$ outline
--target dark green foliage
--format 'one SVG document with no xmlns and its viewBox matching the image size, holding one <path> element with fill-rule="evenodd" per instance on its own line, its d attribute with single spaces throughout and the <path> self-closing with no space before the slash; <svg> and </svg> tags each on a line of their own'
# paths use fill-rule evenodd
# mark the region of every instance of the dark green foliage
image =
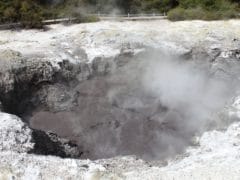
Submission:
<svg viewBox="0 0 240 180">
<path fill-rule="evenodd" d="M 206 20 L 211 20 L 228 19 L 235 18 L 239 17 L 239 11 L 238 4 L 232 1 L 226 0 L 180 0 L 179 2 L 179 6 L 176 8 L 169 11 L 168 16 L 169 19 L 175 21 L 188 19 L 189 20 L 199 19 Z"/>
<path fill-rule="evenodd" d="M 178 4 L 178 0 L 98 0 L 96 1 L 92 0 L 91 4 L 95 6 L 97 11 L 104 13 L 112 13 L 110 12 L 117 9 L 119 12 L 120 13 L 141 13 L 146 12 L 150 13 L 157 12 L 165 12 L 172 8 L 176 7 Z"/>
<path fill-rule="evenodd" d="M 168 16 L 170 20 L 201 19 L 209 20 L 216 19 L 222 19 L 235 18 L 239 16 L 240 0 L 0 0 L 0 23 L 17 22 L 21 22 L 24 26 L 29 28 L 36 27 L 38 28 L 42 26 L 42 20 L 46 19 L 50 19 L 70 17 L 77 17 L 79 22 L 94 21 L 99 20 L 93 16 L 88 17 L 86 14 L 95 13 L 106 13 L 110 14 L 114 13 L 123 14 L 132 13 L 130 14 L 139 13 L 158 13 L 169 12 Z"/>
<path fill-rule="evenodd" d="M 0 1 L 0 22 L 6 23 L 13 22 L 20 22 L 27 28 L 41 28 L 42 26 L 42 17 L 41 10 L 39 6 L 35 1 L 31 0 L 13 0 L 3 1 L 4 0 Z"/>
<path fill-rule="evenodd" d="M 20 20 L 24 26 L 24 27 L 29 28 L 40 28 L 42 27 L 42 23 L 41 23 L 43 18 L 42 17 L 40 9 L 37 4 L 33 3 L 35 2 L 31 0 L 26 0 L 21 2 L 18 11 L 20 16 Z"/>
</svg>

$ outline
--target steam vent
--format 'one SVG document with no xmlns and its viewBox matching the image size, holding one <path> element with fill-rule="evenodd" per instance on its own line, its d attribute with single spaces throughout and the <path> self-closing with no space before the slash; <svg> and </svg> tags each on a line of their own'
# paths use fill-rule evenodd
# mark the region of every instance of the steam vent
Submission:
<svg viewBox="0 0 240 180">
<path fill-rule="evenodd" d="M 240 20 L 210 21 L 183 21 L 173 22 L 161 17 L 161 19 L 135 20 L 124 20 L 119 21 L 106 19 L 92 23 L 50 24 L 41 29 L 23 29 L 18 27 L 13 30 L 6 29 L 0 30 L 0 99 L 1 103 L 0 122 L 0 179 L 31 180 L 35 179 L 52 180 L 56 179 L 85 180 L 203 180 L 240 180 Z"/>
</svg>

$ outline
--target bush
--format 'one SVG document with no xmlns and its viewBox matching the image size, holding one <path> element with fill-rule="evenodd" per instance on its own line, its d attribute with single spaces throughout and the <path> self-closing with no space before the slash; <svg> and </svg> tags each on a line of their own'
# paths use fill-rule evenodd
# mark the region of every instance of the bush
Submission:
<svg viewBox="0 0 240 180">
<path fill-rule="evenodd" d="M 82 22 L 97 22 L 101 20 L 96 16 L 92 15 L 90 16 L 84 16 L 82 20 Z"/>
<path fill-rule="evenodd" d="M 40 12 L 40 8 L 35 4 L 31 1 L 26 1 L 28 0 L 24 1 L 21 4 L 19 12 L 20 12 L 20 21 L 24 27 L 29 28 L 42 28 L 42 20 L 43 20 L 42 16 Z"/>
<path fill-rule="evenodd" d="M 21 22 L 25 27 L 32 28 L 37 28 L 42 27 L 41 21 L 44 19 L 50 19 L 61 18 L 76 17 L 78 22 L 95 22 L 99 20 L 99 18 L 95 16 L 89 16 L 83 15 L 78 11 L 86 13 L 84 14 L 102 12 L 111 13 L 113 7 L 122 11 L 120 12 L 141 13 L 151 13 L 156 12 L 162 13 L 170 10 L 168 14 L 170 20 L 176 21 L 188 19 L 200 19 L 207 20 L 226 19 L 239 17 L 237 10 L 240 6 L 240 0 L 56 0 L 0 0 L 0 23 Z"/>
<path fill-rule="evenodd" d="M 180 2 L 185 2 L 185 4 L 183 3 L 178 7 L 169 11 L 168 15 L 168 19 L 173 21 L 188 20 L 194 20 L 198 19 L 203 20 L 215 20 L 226 19 L 237 18 L 239 13 L 237 10 L 237 6 L 225 0 L 207 0 L 199 1 L 199 5 L 197 6 L 193 3 L 188 4 L 192 6 L 188 7 L 185 5 L 187 5 L 186 0 Z M 199 0 L 195 0 L 196 3 Z M 187 0 L 190 1 L 192 0 Z"/>
<path fill-rule="evenodd" d="M 17 13 L 16 13 L 14 8 L 13 7 L 9 7 L 5 9 L 3 13 L 3 15 L 6 21 L 11 22 L 12 22 L 16 21 L 17 17 Z"/>
<path fill-rule="evenodd" d="M 92 22 L 96 22 L 100 20 L 97 16 L 93 15 L 88 15 L 82 14 L 78 12 L 74 12 L 69 15 L 68 16 L 72 17 L 70 18 L 75 18 L 77 19 L 73 22 L 77 23 L 81 23 Z"/>
<path fill-rule="evenodd" d="M 21 24 L 24 26 L 22 27 L 29 28 L 42 28 L 43 26 L 42 21 L 42 17 L 37 13 L 24 13 L 23 15 L 22 13 Z"/>
<path fill-rule="evenodd" d="M 228 11 L 224 11 L 222 15 L 221 15 L 223 19 L 227 19 L 238 18 L 239 16 L 239 12 L 230 10 L 226 10 Z"/>
<path fill-rule="evenodd" d="M 169 11 L 168 14 L 168 19 L 174 21 L 178 21 L 185 20 L 186 18 L 185 13 L 185 9 L 181 8 L 182 7 L 178 7 L 174 9 Z"/>
</svg>

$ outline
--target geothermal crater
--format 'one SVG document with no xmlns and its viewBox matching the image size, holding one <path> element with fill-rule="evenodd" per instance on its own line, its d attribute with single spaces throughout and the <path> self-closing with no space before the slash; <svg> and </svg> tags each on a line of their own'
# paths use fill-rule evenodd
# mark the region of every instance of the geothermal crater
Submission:
<svg viewBox="0 0 240 180">
<path fill-rule="evenodd" d="M 48 31 L 31 30 L 13 31 L 0 31 L 0 110 L 11 114 L 0 113 L 0 179 L 25 179 L 29 177 L 39 179 L 97 179 L 185 179 L 239 179 L 240 155 L 239 151 L 240 145 L 239 130 L 240 104 L 239 95 L 240 63 L 239 58 L 240 36 L 239 32 L 240 24 L 238 20 L 209 22 L 197 21 L 171 22 L 163 20 L 143 22 L 104 22 L 80 24 L 67 26 L 61 25 L 50 25 Z M 18 115 L 21 119 L 17 117 L 9 114 Z"/>
<path fill-rule="evenodd" d="M 8 105 L 9 111 L 16 114 L 20 116 L 35 130 L 33 136 L 35 143 L 35 149 L 31 153 L 56 155 L 63 157 L 68 157 L 96 159 L 111 158 L 116 156 L 133 155 L 146 160 L 163 160 L 184 152 L 185 148 L 195 143 L 193 137 L 211 128 L 217 128 L 211 116 L 223 108 L 232 91 L 225 86 L 232 86 L 222 78 L 215 77 L 206 63 L 198 63 L 176 55 L 163 52 L 159 50 L 150 48 L 135 55 L 130 52 L 124 53 L 112 59 L 95 58 L 92 64 L 83 63 L 73 64 L 66 60 L 59 63 L 60 69 L 56 70 L 51 65 L 47 68 L 43 64 L 42 71 L 47 71 L 44 78 L 34 74 L 30 81 L 23 77 L 24 81 L 16 81 L 14 92 L 12 97 L 3 101 L 3 105 Z M 75 148 L 74 154 L 66 153 L 60 142 L 53 142 L 51 132 L 66 140 L 68 145 Z M 43 132 L 50 132 L 50 138 L 47 134 Z M 17 88 L 20 86 L 25 88 Z"/>
<path fill-rule="evenodd" d="M 191 138 L 195 133 L 193 129 L 189 129 L 178 123 L 178 121 L 184 121 L 184 114 L 177 109 L 173 109 L 166 104 L 162 104 L 161 99 L 158 94 L 154 94 L 147 88 L 149 81 L 158 81 L 150 78 L 147 71 L 150 66 L 150 61 L 156 65 L 153 59 L 152 60 L 142 53 L 135 57 L 127 58 L 131 61 L 122 66 L 116 65 L 114 69 L 107 69 L 111 72 L 107 72 L 100 74 L 96 74 L 83 82 L 77 83 L 69 87 L 65 87 L 61 84 L 47 86 L 48 92 L 47 99 L 51 102 L 50 107 L 37 108 L 32 111 L 28 121 L 31 127 L 37 129 L 54 132 L 60 136 L 74 141 L 78 146 L 80 151 L 82 151 L 81 158 L 99 159 L 100 158 L 108 158 L 121 155 L 134 155 L 146 159 L 162 159 L 174 155 L 183 151 L 185 147 L 191 143 Z M 61 109 L 64 103 L 67 109 Z"/>
</svg>

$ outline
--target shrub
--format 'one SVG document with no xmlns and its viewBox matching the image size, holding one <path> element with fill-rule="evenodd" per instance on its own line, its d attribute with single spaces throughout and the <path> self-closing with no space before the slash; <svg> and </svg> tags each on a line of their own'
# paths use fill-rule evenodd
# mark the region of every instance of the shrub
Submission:
<svg viewBox="0 0 240 180">
<path fill-rule="evenodd" d="M 20 21 L 24 27 L 29 28 L 42 28 L 42 20 L 43 20 L 41 15 L 39 7 L 31 1 L 26 1 L 28 0 L 21 2 L 20 15 Z"/>
<path fill-rule="evenodd" d="M 201 0 L 203 1 L 198 0 L 194 0 L 194 4 L 192 0 L 182 0 L 184 1 L 180 1 L 180 6 L 176 8 L 169 11 L 168 15 L 168 19 L 173 21 L 186 20 L 193 20 L 197 19 L 206 20 L 215 20 L 224 19 L 237 18 L 239 13 L 237 10 L 237 8 L 236 4 L 230 3 L 229 1 L 225 0 Z"/>
<path fill-rule="evenodd" d="M 5 9 L 3 13 L 3 15 L 6 21 L 11 22 L 15 22 L 17 18 L 17 13 L 16 13 L 14 8 L 13 7 L 9 7 Z"/>
<path fill-rule="evenodd" d="M 93 15 L 86 15 L 79 12 L 75 12 L 71 13 L 70 17 L 75 18 L 77 19 L 73 22 L 78 23 L 92 22 L 96 22 L 100 20 L 97 16 Z"/>
<path fill-rule="evenodd" d="M 96 16 L 92 15 L 91 16 L 87 15 L 89 16 L 84 16 L 83 19 L 82 23 L 83 22 L 97 22 L 101 20 Z"/>
<path fill-rule="evenodd" d="M 185 19 L 191 20 L 200 19 L 204 19 L 205 13 L 206 15 L 206 11 L 200 7 L 195 7 L 197 8 L 187 9 L 185 11 Z"/>
<path fill-rule="evenodd" d="M 185 13 L 185 9 L 181 8 L 182 7 L 178 7 L 174 9 L 169 11 L 168 14 L 168 19 L 174 21 L 178 21 L 185 20 L 186 18 Z"/>
<path fill-rule="evenodd" d="M 27 28 L 42 28 L 43 26 L 42 21 L 42 17 L 37 13 L 26 13 L 22 14 L 21 22 L 24 27 Z"/>
</svg>

